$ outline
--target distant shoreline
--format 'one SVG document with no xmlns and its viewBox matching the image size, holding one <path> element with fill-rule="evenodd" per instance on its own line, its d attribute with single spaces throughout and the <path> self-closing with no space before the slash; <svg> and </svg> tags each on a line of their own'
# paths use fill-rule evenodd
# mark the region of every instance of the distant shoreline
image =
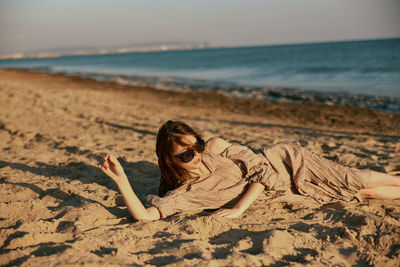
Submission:
<svg viewBox="0 0 400 267">
<path fill-rule="evenodd" d="M 66 56 L 98 55 L 119 54 L 129 53 L 136 52 L 147 52 L 168 51 L 191 50 L 205 49 L 216 48 L 220 48 L 224 46 L 211 45 L 207 44 L 159 44 L 161 45 L 142 46 L 124 47 L 116 48 L 89 50 L 80 50 L 68 52 L 50 52 L 28 53 L 14 53 L 10 54 L 0 55 L 0 60 L 17 59 L 40 58 L 56 58 Z"/>
</svg>

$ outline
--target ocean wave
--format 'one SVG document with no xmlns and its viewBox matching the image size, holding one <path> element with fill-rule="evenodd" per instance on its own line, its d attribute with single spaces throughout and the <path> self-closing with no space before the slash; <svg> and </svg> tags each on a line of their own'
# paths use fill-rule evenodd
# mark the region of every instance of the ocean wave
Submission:
<svg viewBox="0 0 400 267">
<path fill-rule="evenodd" d="M 244 85 L 226 82 L 218 82 L 196 79 L 188 79 L 173 77 L 145 76 L 137 75 L 117 75 L 107 74 L 81 73 L 82 76 L 96 79 L 100 81 L 114 81 L 122 85 L 135 86 L 150 86 L 158 89 L 178 92 L 191 91 L 216 92 L 231 96 L 259 100 L 275 102 L 312 103 L 334 105 L 347 105 L 363 107 L 394 113 L 400 113 L 400 99 L 386 96 L 373 96 L 340 92 L 325 92 L 309 90 L 302 88 L 272 87 Z"/>
<path fill-rule="evenodd" d="M 380 73 L 384 74 L 391 73 L 400 73 L 400 68 L 386 67 L 381 67 L 378 66 L 374 67 L 363 67 L 359 69 L 359 73 L 360 72 L 364 74 L 369 73 Z"/>
<path fill-rule="evenodd" d="M 349 68 L 330 67 L 326 66 L 327 67 L 307 67 L 297 71 L 300 73 L 334 73 L 347 72 L 352 70 Z"/>
</svg>

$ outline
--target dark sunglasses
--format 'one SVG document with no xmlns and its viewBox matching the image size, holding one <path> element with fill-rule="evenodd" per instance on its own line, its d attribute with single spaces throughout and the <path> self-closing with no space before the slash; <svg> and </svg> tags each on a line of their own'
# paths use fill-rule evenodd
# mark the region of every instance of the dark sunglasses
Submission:
<svg viewBox="0 0 400 267">
<path fill-rule="evenodd" d="M 175 155 L 175 157 L 177 157 L 184 163 L 188 163 L 193 160 L 193 159 L 195 155 L 195 151 L 199 153 L 200 153 L 204 151 L 205 144 L 204 140 L 200 139 L 198 139 L 196 143 L 185 151 L 179 154 Z"/>
</svg>

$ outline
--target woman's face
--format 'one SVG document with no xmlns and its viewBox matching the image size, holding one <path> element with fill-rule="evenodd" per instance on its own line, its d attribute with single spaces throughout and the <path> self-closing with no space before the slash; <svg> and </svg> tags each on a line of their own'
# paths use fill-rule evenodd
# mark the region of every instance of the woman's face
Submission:
<svg viewBox="0 0 400 267">
<path fill-rule="evenodd" d="M 194 155 L 193 159 L 186 163 L 181 160 L 180 158 L 184 158 L 184 156 L 189 156 L 187 155 L 182 155 L 182 153 L 188 152 L 188 150 L 192 149 L 194 145 L 197 141 L 196 137 L 192 135 L 187 135 L 182 138 L 182 141 L 188 145 L 184 146 L 177 144 L 174 145 L 174 153 L 173 153 L 177 158 L 178 156 L 178 161 L 180 162 L 182 167 L 186 169 L 188 171 L 194 171 L 200 168 L 201 164 L 201 154 L 199 154 L 195 149 L 194 151 Z M 190 153 L 186 153 L 189 154 L 190 156 Z"/>
</svg>

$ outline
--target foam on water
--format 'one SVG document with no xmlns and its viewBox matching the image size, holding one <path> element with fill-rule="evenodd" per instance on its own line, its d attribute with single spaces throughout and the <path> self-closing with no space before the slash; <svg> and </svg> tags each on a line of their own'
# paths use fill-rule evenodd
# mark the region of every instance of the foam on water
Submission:
<svg viewBox="0 0 400 267">
<path fill-rule="evenodd" d="M 381 40 L 274 46 L 174 51 L 99 55 L 71 56 L 51 58 L 8 60 L 0 60 L 0 66 L 17 68 L 34 69 L 41 71 L 79 75 L 94 78 L 101 81 L 115 81 L 122 84 L 133 85 L 154 86 L 160 89 L 178 91 L 186 90 L 216 92 L 238 97 L 274 101 L 308 102 L 365 106 L 392 112 L 400 112 L 400 39 Z"/>
</svg>

